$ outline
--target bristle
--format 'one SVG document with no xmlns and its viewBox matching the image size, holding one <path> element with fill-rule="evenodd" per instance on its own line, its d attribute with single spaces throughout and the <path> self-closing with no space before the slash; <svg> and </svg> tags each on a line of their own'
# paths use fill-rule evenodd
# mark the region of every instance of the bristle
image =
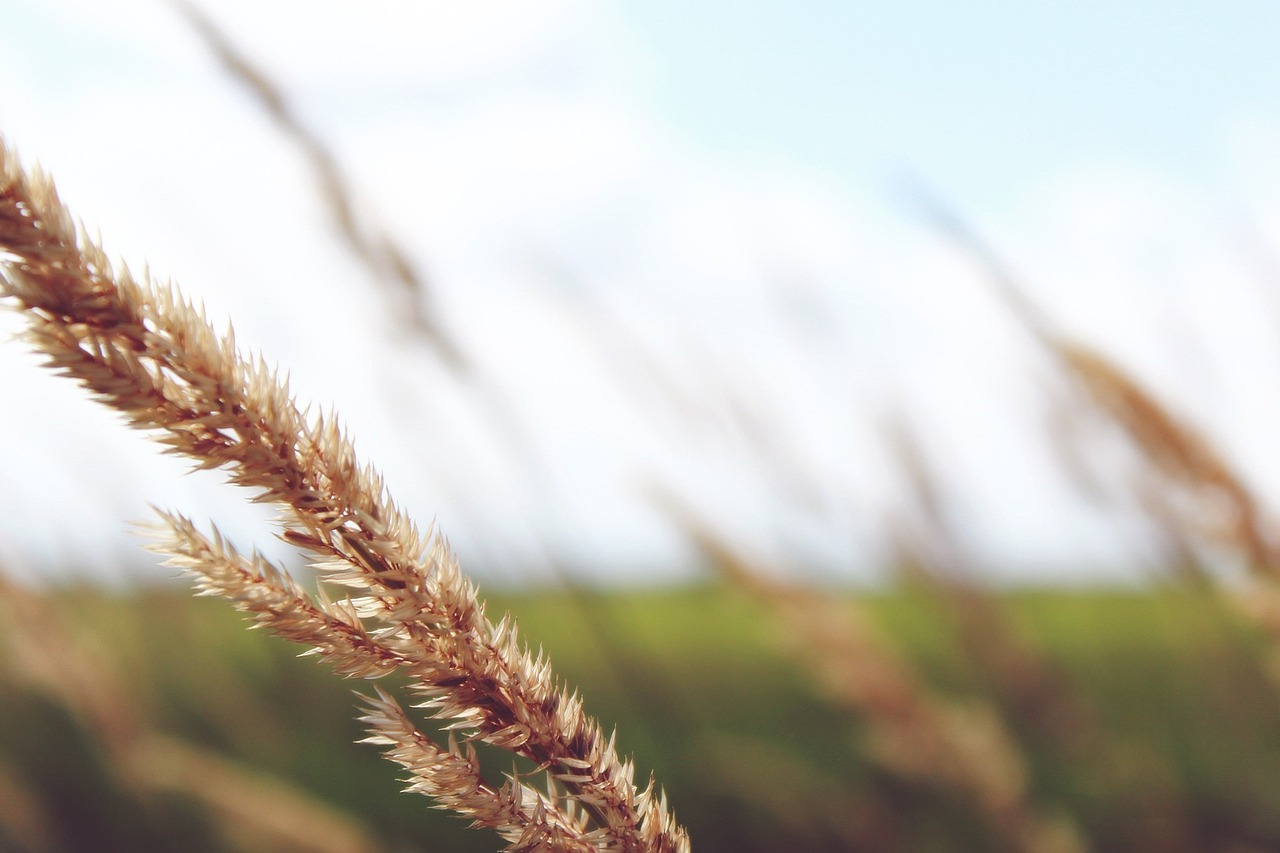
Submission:
<svg viewBox="0 0 1280 853">
<path fill-rule="evenodd" d="M 224 469 L 229 479 L 283 510 L 282 527 L 290 541 L 312 552 L 324 577 L 362 592 L 353 608 L 369 624 L 345 622 L 346 612 L 319 608 L 262 558 L 242 559 L 223 543 L 202 539 L 185 519 L 170 517 L 168 546 L 182 565 L 200 572 L 202 586 L 252 610 L 259 598 L 274 600 L 286 615 L 270 617 L 273 629 L 313 646 L 347 674 L 373 675 L 394 664 L 348 657 L 356 645 L 386 650 L 423 691 L 440 697 L 436 713 L 471 738 L 486 741 L 574 777 L 567 789 L 621 852 L 675 853 L 688 849 L 687 836 L 666 814 L 637 811 L 629 768 L 599 742 L 598 726 L 573 702 L 554 699 L 561 691 L 547 670 L 516 642 L 514 629 L 501 631 L 486 619 L 474 589 L 439 536 L 428 547 L 388 494 L 380 474 L 359 461 L 351 441 L 333 416 L 310 421 L 263 357 L 243 357 L 176 288 L 113 274 L 103 252 L 75 228 L 49 183 L 28 179 L 7 147 L 0 156 L 0 245 L 5 253 L 3 276 L 9 304 L 25 313 L 31 342 L 59 372 L 78 380 L 103 403 L 126 413 L 133 427 L 157 431 L 168 451 L 187 456 L 199 466 Z"/>
</svg>

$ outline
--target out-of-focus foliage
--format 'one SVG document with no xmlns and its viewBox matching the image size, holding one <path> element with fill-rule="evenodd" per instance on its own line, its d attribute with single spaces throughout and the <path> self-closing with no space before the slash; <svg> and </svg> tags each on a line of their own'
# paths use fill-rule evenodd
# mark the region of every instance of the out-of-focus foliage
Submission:
<svg viewBox="0 0 1280 853">
<path fill-rule="evenodd" d="M 493 601 L 516 612 L 528 636 L 545 644 L 562 675 L 581 687 L 595 713 L 618 723 L 620 744 L 661 778 L 700 851 L 996 850 L 1000 848 L 948 793 L 905 783 L 869 760 L 860 740 L 860 723 L 822 701 L 763 608 L 736 591 L 717 587 L 683 592 L 576 596 L 552 593 Z M 1002 599 L 1015 626 L 1088 706 L 1088 737 L 1048 743 L 1024 720 L 1011 719 L 1031 768 L 1033 796 L 1068 815 L 1095 851 L 1280 850 L 1280 747 L 1276 747 L 1280 698 L 1264 675 L 1259 640 L 1205 594 L 1159 591 L 1136 593 L 1017 593 Z M 120 674 L 140 715 L 156 728 L 290 784 L 356 819 L 388 850 L 494 850 L 498 840 L 430 809 L 422 798 L 396 793 L 395 772 L 371 747 L 359 745 L 350 688 L 283 641 L 243 630 L 243 622 L 218 602 L 191 600 L 185 591 L 156 589 L 121 595 L 76 590 L 57 595 L 78 636 Z M 94 731 L 86 731 L 60 702 L 31 687 L 6 665 L 0 714 L 0 850 L 268 850 L 248 828 L 238 834 L 182 794 L 137 797 L 121 784 Z M 928 595 L 902 592 L 861 598 L 861 604 L 940 694 L 962 701 L 985 697 L 983 682 L 962 653 L 945 611 Z M 586 603 L 593 623 L 610 625 L 610 648 L 601 650 L 583 616 Z"/>
</svg>

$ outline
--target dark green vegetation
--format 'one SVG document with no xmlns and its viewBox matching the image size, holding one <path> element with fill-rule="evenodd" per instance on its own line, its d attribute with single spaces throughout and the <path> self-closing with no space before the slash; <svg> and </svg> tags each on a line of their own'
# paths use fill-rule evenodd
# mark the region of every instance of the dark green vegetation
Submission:
<svg viewBox="0 0 1280 853">
<path fill-rule="evenodd" d="M 643 757 L 637 774 L 658 773 L 699 851 L 997 850 L 964 807 L 936 789 L 896 777 L 867 759 L 858 718 L 825 703 L 767 610 L 733 590 L 718 587 L 671 593 L 491 596 L 491 611 L 514 610 L 527 640 L 544 645 L 562 676 L 582 689 L 593 715 L 617 724 L 622 751 Z M 1280 687 L 1266 676 L 1263 644 L 1207 595 L 1187 592 L 1018 593 L 1005 600 L 1014 623 L 1080 700 L 1056 741 L 1026 718 L 1011 717 L 1032 770 L 1031 789 L 1042 808 L 1070 816 L 1094 849 L 1105 851 L 1280 850 Z M 63 595 L 74 631 L 124 683 L 145 723 L 280 777 L 356 818 L 390 850 L 482 851 L 499 849 L 497 839 L 431 809 L 425 798 L 397 794 L 397 769 L 359 739 L 352 692 L 369 686 L 336 678 L 281 640 L 253 631 L 221 601 L 197 600 L 178 588 L 119 595 L 81 591 Z M 0 809 L 43 822 L 61 851 L 281 849 L 233 837 L 195 801 L 180 795 L 139 798 L 125 791 L 99 745 L 100 732 L 86 731 L 57 700 L 19 680 L 6 652 L 0 682 Z M 941 694 L 982 700 L 987 691 L 934 600 L 909 593 L 863 597 L 870 614 Z M 1 835 L 0 850 L 28 849 Z"/>
</svg>

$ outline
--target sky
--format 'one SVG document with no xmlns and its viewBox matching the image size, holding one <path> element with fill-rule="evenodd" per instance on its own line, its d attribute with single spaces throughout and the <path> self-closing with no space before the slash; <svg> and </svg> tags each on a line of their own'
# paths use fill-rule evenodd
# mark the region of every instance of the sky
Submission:
<svg viewBox="0 0 1280 853">
<path fill-rule="evenodd" d="M 388 229 L 426 272 L 437 311 L 481 377 L 462 382 L 405 333 L 368 273 L 340 246 L 303 158 L 226 75 L 171 5 L 150 0 L 2 0 L 0 134 L 55 175 L 64 197 L 117 256 L 179 283 L 245 344 L 288 368 L 299 396 L 336 406 L 404 505 L 448 534 L 468 569 L 496 584 L 571 575 L 620 584 L 696 579 L 695 559 L 656 495 L 676 496 L 727 538 L 770 564 L 832 580 L 873 580 L 891 557 L 892 532 L 913 507 L 886 424 L 908 423 L 935 468 L 967 552 L 993 578 L 1016 583 L 1134 582 L 1153 558 L 1139 518 L 1093 507 L 1070 482 L 1048 439 L 1048 367 L 968 258 L 922 215 L 922 198 L 948 207 L 986 237 L 1063 329 L 1111 353 L 1200 425 L 1269 496 L 1280 475 L 1269 427 L 1280 413 L 1280 296 L 1273 271 L 1279 249 L 1280 9 L 1269 4 L 899 3 L 546 2 L 438 3 L 311 4 L 305 20 L 284 0 L 228 0 L 209 12 L 284 91 L 356 185 L 362 221 Z M 283 555 L 268 522 L 214 475 L 193 475 L 36 365 L 18 343 L 0 346 L 1 558 L 49 577 L 151 578 L 130 527 L 156 504 L 217 521 L 241 543 Z M 1121 469 L 1100 445 L 1092 460 L 1102 476 Z M 20 319 L 4 315 L 0 333 L 18 331 Z"/>
<path fill-rule="evenodd" d="M 1110 162 L 1158 169 L 1205 186 L 1222 180 L 1224 135 L 1238 122 L 1275 114 L 1279 102 L 1273 46 L 1280 31 L 1280 10 L 1268 3 L 1021 3 L 1010 0 L 959 4 L 817 2 L 792 4 L 710 2 L 690 5 L 660 0 L 624 4 L 624 16 L 650 50 L 657 100 L 667 118 L 702 143 L 726 154 L 762 155 L 805 164 L 839 180 L 844 191 L 866 191 L 893 169 L 917 171 L 983 213 L 1012 204 L 1035 183 L 1071 165 Z"/>
</svg>

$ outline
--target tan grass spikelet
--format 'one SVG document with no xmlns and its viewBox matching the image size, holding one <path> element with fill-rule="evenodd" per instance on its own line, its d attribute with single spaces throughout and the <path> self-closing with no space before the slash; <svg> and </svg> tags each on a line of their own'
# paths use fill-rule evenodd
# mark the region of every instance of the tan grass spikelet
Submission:
<svg viewBox="0 0 1280 853">
<path fill-rule="evenodd" d="M 634 853 L 677 853 L 688 850 L 688 839 L 653 788 L 637 789 L 630 762 L 622 762 L 596 722 L 585 715 L 579 698 L 554 681 L 547 660 L 529 653 L 518 640 L 513 622 L 489 622 L 477 594 L 440 538 L 422 534 L 390 498 L 380 474 L 361 463 L 335 417 L 298 408 L 283 379 L 262 360 L 241 357 L 231 333 L 216 333 L 202 312 L 170 286 L 158 287 L 110 264 L 102 250 L 77 228 L 46 177 L 37 171 L 28 176 L 7 146 L 0 149 L 0 295 L 29 321 L 25 338 L 46 357 L 47 365 L 89 389 L 99 401 L 125 413 L 133 427 L 159 431 L 158 440 L 202 468 L 225 468 L 228 479 L 282 510 L 283 538 L 308 553 L 323 579 L 353 590 L 349 613 L 371 626 L 368 633 L 403 657 L 417 689 L 435 715 L 467 737 L 510 750 L 547 769 L 589 816 L 602 848 Z"/>
<path fill-rule="evenodd" d="M 171 556 L 169 563 L 194 575 L 200 594 L 226 597 L 262 627 L 305 646 L 340 673 L 351 677 L 377 678 L 401 668 L 411 670 L 413 657 L 367 631 L 350 600 L 336 603 L 311 597 L 280 568 L 258 554 L 245 558 L 216 531 L 206 538 L 187 518 L 162 513 L 155 550 Z M 510 850 L 585 852 L 597 849 L 589 843 L 584 821 L 570 801 L 536 794 L 513 778 L 504 790 L 495 790 L 482 779 L 472 745 L 464 753 L 452 737 L 446 748 L 418 730 L 389 695 L 379 690 L 377 699 L 367 699 L 368 713 L 361 718 L 372 733 L 364 742 L 386 747 L 388 756 L 412 773 L 407 790 L 427 795 L 443 807 L 470 819 L 474 826 L 495 830 L 512 844 Z"/>
</svg>

